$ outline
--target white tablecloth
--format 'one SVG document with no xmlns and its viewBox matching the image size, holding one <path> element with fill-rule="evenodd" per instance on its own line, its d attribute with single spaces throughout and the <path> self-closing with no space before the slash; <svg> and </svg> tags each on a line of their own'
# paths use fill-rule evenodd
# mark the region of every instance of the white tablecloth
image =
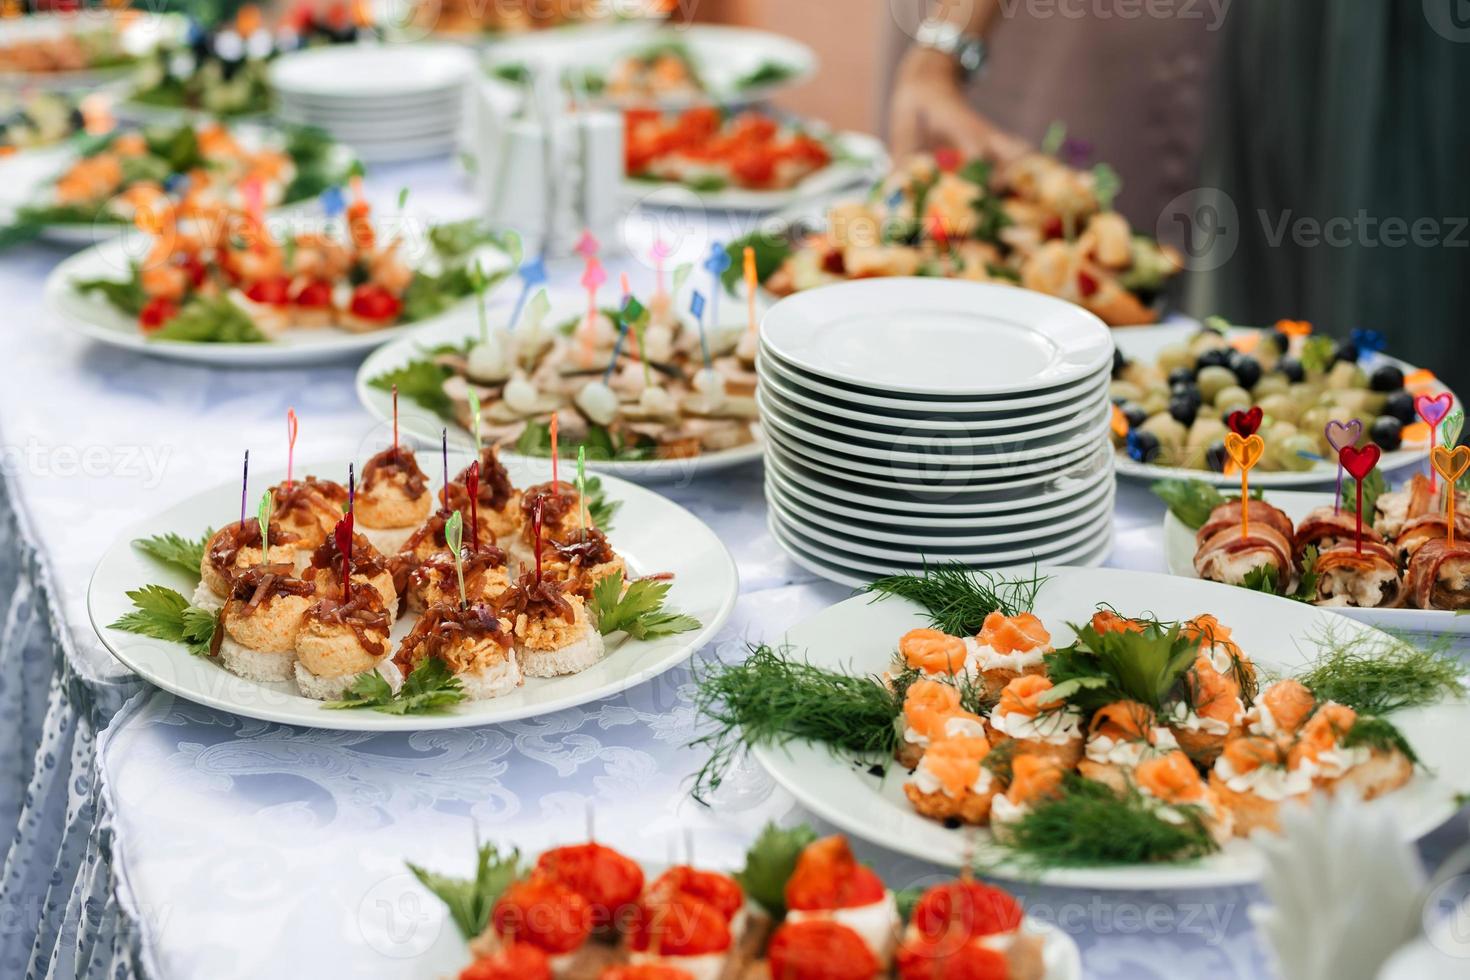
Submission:
<svg viewBox="0 0 1470 980">
<path fill-rule="evenodd" d="M 413 957 L 449 926 L 404 876 L 404 858 L 446 869 L 467 868 L 475 833 L 530 849 L 582 838 L 591 809 L 599 837 L 655 862 L 692 826 L 700 861 L 733 864 L 767 818 L 796 819 L 791 802 L 755 772 L 743 772 L 715 809 L 700 808 L 687 797 L 687 779 L 702 760 L 685 746 L 694 731 L 688 672 L 681 669 L 608 701 L 505 726 L 415 735 L 368 735 L 302 730 L 244 720 L 148 691 L 131 701 L 104 732 L 97 748 L 102 793 L 79 776 L 65 814 L 95 800 L 102 825 L 70 890 L 81 937 L 43 933 L 28 961 L 61 977 L 86 970 L 101 976 L 126 946 L 143 972 L 160 980 L 218 980 L 229 977 L 425 977 Z M 85 589 L 94 562 L 123 525 L 235 474 L 244 447 L 263 463 L 283 453 L 283 414 L 293 405 L 301 419 L 301 458 L 349 459 L 378 428 L 358 405 L 352 387 L 354 365 L 264 372 L 210 370 L 128 355 L 82 341 L 51 320 L 41 305 L 40 284 L 58 254 L 34 246 L 0 258 L 0 293 L 7 302 L 0 414 L 6 480 L 30 524 L 75 673 L 87 684 L 126 692 L 126 674 L 101 647 L 85 614 Z M 1252 889 L 1173 893 L 1090 893 L 1022 886 L 1032 913 L 1059 921 L 1082 944 L 1088 975 L 1104 977 L 1260 976 L 1268 967 L 1245 915 Z M 778 640 L 784 629 L 847 594 L 789 563 L 765 532 L 759 465 L 661 489 L 710 523 L 740 565 L 741 597 L 730 624 L 703 656 L 739 657 L 747 640 Z M 1113 566 L 1161 571 L 1161 508 L 1141 486 L 1120 486 Z M 470 206 L 445 168 L 414 168 L 372 182 L 375 199 L 390 202 L 400 181 L 413 183 L 415 205 L 442 218 L 462 216 Z M 704 251 L 704 223 L 676 214 L 657 225 L 690 256 Z M 864 846 L 863 850 L 895 884 L 918 882 L 936 870 Z M 87 930 L 87 911 L 115 890 L 125 917 Z M 7 882 L 45 886 L 46 868 L 6 867 Z M 578 268 L 553 267 L 553 284 L 574 285 Z M 1462 820 L 1435 840 L 1435 850 L 1463 837 Z M 641 242 L 655 225 L 638 218 L 630 235 Z M 67 896 L 50 895 L 45 906 L 54 920 Z M 625 262 L 646 288 L 649 269 Z"/>
</svg>

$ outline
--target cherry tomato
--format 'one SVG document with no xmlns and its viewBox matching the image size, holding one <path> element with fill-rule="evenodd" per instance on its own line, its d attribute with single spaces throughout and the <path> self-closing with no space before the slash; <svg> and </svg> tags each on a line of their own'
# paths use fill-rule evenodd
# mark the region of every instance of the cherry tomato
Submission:
<svg viewBox="0 0 1470 980">
<path fill-rule="evenodd" d="M 277 276 L 258 281 L 247 288 L 245 292 L 247 297 L 254 302 L 274 306 L 282 306 L 290 302 L 290 282 L 288 278 L 283 276 Z"/>
<path fill-rule="evenodd" d="M 533 945 L 550 954 L 572 952 L 584 943 L 591 931 L 590 912 L 585 899 L 567 886 L 544 875 L 534 874 L 528 878 L 512 885 L 502 894 L 493 911 L 492 920 L 497 931 L 501 936 Z"/>
<path fill-rule="evenodd" d="M 785 889 L 787 908 L 802 910 L 829 910 L 869 905 L 884 899 L 886 888 L 876 874 L 856 861 L 845 838 L 839 835 L 815 841 L 803 851 Z"/>
<path fill-rule="evenodd" d="M 402 304 L 399 299 L 383 287 L 369 283 L 358 286 L 355 290 L 350 301 L 350 309 L 353 314 L 364 319 L 388 322 L 396 320 L 402 310 Z"/>
<path fill-rule="evenodd" d="M 745 899 L 742 888 L 729 876 L 681 865 L 671 868 L 649 885 L 649 896 L 656 900 L 668 900 L 679 895 L 714 907 L 728 922 L 744 907 Z"/>
<path fill-rule="evenodd" d="M 157 297 L 148 301 L 139 314 L 140 327 L 146 332 L 151 332 L 161 328 L 179 313 L 179 305 L 171 299 L 161 297 Z"/>
<path fill-rule="evenodd" d="M 552 974 L 549 961 L 545 952 L 527 943 L 508 943 L 490 956 L 480 958 L 460 973 L 459 980 L 551 980 Z"/>
<path fill-rule="evenodd" d="M 778 929 L 768 945 L 768 958 L 772 980 L 871 980 L 879 971 L 880 965 L 875 955 L 859 935 L 849 927 L 829 920 L 807 920 L 799 922 L 787 922 Z"/>
<path fill-rule="evenodd" d="M 899 946 L 896 956 L 898 980 L 1007 980 L 1012 975 L 1006 956 L 1001 952 L 983 945 L 977 939 L 958 944 L 946 937 L 911 937 Z"/>
<path fill-rule="evenodd" d="M 299 306 L 311 308 L 325 308 L 331 306 L 333 301 L 333 288 L 331 284 L 322 280 L 313 280 L 307 282 L 299 288 L 292 298 L 292 302 Z"/>
<path fill-rule="evenodd" d="M 1100 283 L 1097 278 L 1085 271 L 1079 270 L 1077 274 L 1078 286 L 1080 294 L 1085 298 L 1089 298 L 1097 293 L 1100 287 Z"/>
<path fill-rule="evenodd" d="M 703 902 L 682 895 L 669 901 L 641 903 L 634 907 L 628 930 L 630 948 L 638 952 L 652 951 L 658 955 L 691 956 L 726 952 L 732 944 L 732 936 L 727 922 L 720 912 Z"/>
<path fill-rule="evenodd" d="M 538 871 L 558 881 L 582 896 L 590 907 L 594 927 L 605 926 L 621 916 L 624 911 L 635 905 L 643 889 L 644 879 L 640 865 L 611 848 L 594 843 L 552 849 L 543 853 L 537 864 Z"/>
<path fill-rule="evenodd" d="M 1007 893 L 978 881 L 956 881 L 927 890 L 916 903 L 911 919 L 912 924 L 925 936 L 938 936 L 958 932 L 966 939 L 1014 931 L 1020 927 L 1023 916 L 1019 903 Z"/>
<path fill-rule="evenodd" d="M 186 274 L 191 285 L 196 289 L 203 285 L 207 277 L 207 269 L 203 261 L 197 255 L 187 254 L 178 259 L 179 264 Z"/>
</svg>

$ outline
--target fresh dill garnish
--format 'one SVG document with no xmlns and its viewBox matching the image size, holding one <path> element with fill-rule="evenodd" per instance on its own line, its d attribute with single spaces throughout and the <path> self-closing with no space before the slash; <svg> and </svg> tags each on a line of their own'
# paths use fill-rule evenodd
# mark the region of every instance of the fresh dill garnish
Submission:
<svg viewBox="0 0 1470 980">
<path fill-rule="evenodd" d="M 1159 711 L 1172 694 L 1186 695 L 1182 679 L 1196 657 L 1202 641 L 1185 635 L 1180 624 L 1146 622 L 1141 631 L 1124 630 L 1100 633 L 1090 625 L 1072 625 L 1078 642 L 1046 655 L 1047 674 L 1052 680 L 1055 699 L 1065 699 L 1087 715 L 1117 700 L 1134 700 Z"/>
<path fill-rule="evenodd" d="M 215 532 L 209 528 L 199 539 L 191 540 L 173 532 L 133 540 L 133 545 L 162 564 L 174 567 L 195 576 L 199 574 L 206 545 Z"/>
<path fill-rule="evenodd" d="M 747 852 L 744 869 L 732 875 L 748 897 L 752 898 L 774 918 L 779 919 L 785 915 L 785 887 L 793 872 L 801 852 L 818 838 L 816 832 L 806 824 L 785 828 L 769 822 Z"/>
<path fill-rule="evenodd" d="M 1399 751 L 1412 763 L 1418 765 L 1420 761 L 1407 739 L 1397 727 L 1383 718 L 1359 716 L 1352 726 L 1341 738 L 1341 743 L 1344 748 L 1363 746 L 1373 750 L 1388 752 Z"/>
<path fill-rule="evenodd" d="M 1219 850 L 1199 810 L 1185 806 L 1171 808 L 1183 819 L 1178 823 L 1163 819 L 1156 803 L 1131 786 L 1120 793 L 1103 784 L 1068 774 L 1057 797 L 1035 803 L 1030 811 L 1006 827 L 1003 839 L 1007 861 L 1030 868 L 1107 866 L 1191 860 Z"/>
<path fill-rule="evenodd" d="M 495 844 L 477 845 L 476 871 L 472 878 L 462 879 L 429 871 L 410 862 L 407 867 L 420 882 L 446 905 L 452 918 L 465 940 L 473 940 L 483 932 L 489 921 L 495 903 L 503 892 L 521 875 L 520 852 L 516 848 L 502 856 Z"/>
<path fill-rule="evenodd" d="M 932 627 L 955 636 L 973 635 L 979 632 L 986 617 L 994 611 L 1010 617 L 1030 610 L 1046 578 L 1033 573 L 1029 578 L 1010 579 L 971 569 L 957 561 L 926 566 L 922 573 L 895 575 L 877 579 L 863 590 L 876 596 L 891 595 L 913 600 L 927 609 Z"/>
<path fill-rule="evenodd" d="M 862 755 L 891 755 L 898 741 L 894 721 L 901 711 L 901 700 L 876 677 L 829 671 L 792 656 L 789 650 L 762 645 L 750 646 L 748 659 L 739 663 L 694 663 L 695 716 L 707 719 L 710 729 L 691 742 L 690 747 L 708 750 L 709 757 L 694 778 L 692 796 L 701 802 L 719 786 L 727 770 L 749 747 L 780 745 L 799 739 L 822 743 L 835 752 L 840 750 Z"/>
<path fill-rule="evenodd" d="M 1449 639 L 1437 638 L 1424 647 L 1373 630 L 1347 635 L 1337 627 L 1328 625 L 1306 639 L 1319 652 L 1311 666 L 1296 677 L 1321 700 L 1330 700 L 1349 706 L 1362 715 L 1376 716 L 1466 695 L 1464 666 L 1449 656 Z"/>
<path fill-rule="evenodd" d="M 199 656 L 208 656 L 215 631 L 218 626 L 219 614 L 191 605 L 180 593 L 160 585 L 150 585 L 126 593 L 136 609 L 115 620 L 109 627 L 184 645 L 190 653 Z"/>
</svg>

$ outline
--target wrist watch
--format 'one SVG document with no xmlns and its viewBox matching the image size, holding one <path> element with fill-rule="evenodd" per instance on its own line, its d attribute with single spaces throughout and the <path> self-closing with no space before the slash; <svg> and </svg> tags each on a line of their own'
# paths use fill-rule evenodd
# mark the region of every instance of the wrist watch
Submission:
<svg viewBox="0 0 1470 980">
<path fill-rule="evenodd" d="M 986 59 L 986 45 L 982 36 L 966 33 L 955 24 L 942 20 L 929 18 L 920 23 L 914 35 L 918 46 L 945 54 L 954 60 L 964 80 L 968 81 L 979 73 Z"/>
</svg>

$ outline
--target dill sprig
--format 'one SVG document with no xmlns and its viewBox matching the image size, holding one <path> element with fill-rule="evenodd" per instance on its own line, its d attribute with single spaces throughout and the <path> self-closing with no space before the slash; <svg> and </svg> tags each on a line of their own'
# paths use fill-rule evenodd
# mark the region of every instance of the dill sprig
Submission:
<svg viewBox="0 0 1470 980">
<path fill-rule="evenodd" d="M 902 699 L 875 677 L 828 671 L 792 657 L 788 649 L 753 645 L 746 661 L 730 664 L 719 661 L 694 667 L 696 716 L 707 719 L 712 728 L 691 742 L 689 747 L 709 750 L 709 758 L 694 777 L 693 797 L 701 802 L 719 786 L 726 772 L 748 748 L 804 740 L 821 743 L 832 749 L 867 755 L 892 755 L 898 738 L 894 723 L 901 711 Z"/>
<path fill-rule="evenodd" d="M 915 601 L 927 610 L 932 626 L 954 636 L 976 635 L 988 614 L 998 611 L 1007 617 L 1032 610 L 1036 596 L 1047 578 L 1034 573 L 1026 578 L 1004 578 L 982 570 L 972 570 L 958 561 L 926 566 L 921 574 L 900 574 L 877 579 L 863 590 L 876 596 L 891 595 Z"/>
<path fill-rule="evenodd" d="M 1383 718 L 1373 717 L 1359 717 L 1341 739 L 1341 743 L 1344 748 L 1351 748 L 1355 746 L 1364 746 L 1370 749 L 1388 752 L 1399 751 L 1412 763 L 1418 765 L 1420 760 L 1407 739 L 1397 727 Z"/>
<path fill-rule="evenodd" d="M 1422 648 L 1402 639 L 1370 630 L 1345 636 L 1336 625 L 1327 625 L 1306 639 L 1318 650 L 1318 657 L 1297 678 L 1321 700 L 1331 700 L 1351 707 L 1360 714 L 1374 716 L 1466 695 L 1465 668 L 1448 655 L 1449 639 L 1437 638 Z"/>
<path fill-rule="evenodd" d="M 1104 784 L 1069 774 L 1058 797 L 1034 804 L 1031 810 L 1005 829 L 1004 842 L 1009 862 L 1036 869 L 1060 867 L 1088 867 L 1182 861 L 1205 856 L 1219 849 L 1199 812 L 1190 806 L 1173 808 L 1184 820 L 1176 824 L 1160 817 L 1156 804 L 1131 786 L 1120 794 Z"/>
</svg>

